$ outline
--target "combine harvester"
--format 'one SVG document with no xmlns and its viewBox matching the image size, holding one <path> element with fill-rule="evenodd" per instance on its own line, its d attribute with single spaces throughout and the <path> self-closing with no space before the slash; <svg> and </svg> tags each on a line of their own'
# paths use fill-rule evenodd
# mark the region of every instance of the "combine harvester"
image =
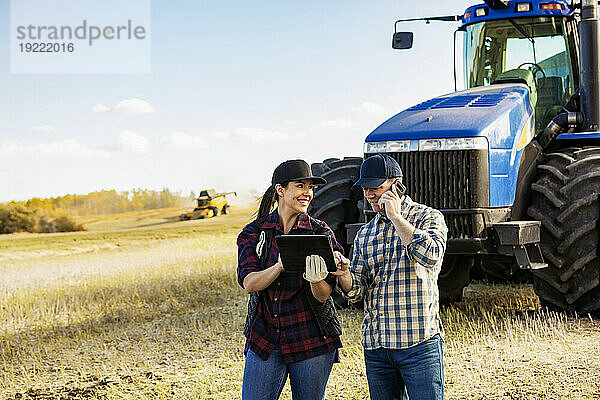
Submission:
<svg viewBox="0 0 600 400">
<path fill-rule="evenodd" d="M 587 313 L 600 311 L 600 264 L 598 256 L 598 231 L 600 179 L 600 126 L 599 26 L 597 1 L 583 0 L 581 4 L 563 0 L 486 0 L 484 4 L 472 6 L 461 15 L 413 19 L 427 21 L 452 21 L 461 23 L 455 34 L 464 36 L 464 73 L 466 89 L 431 99 L 406 109 L 383 123 L 365 138 L 364 157 L 386 153 L 398 161 L 405 173 L 404 183 L 412 199 L 442 210 L 449 230 L 446 256 L 438 282 L 442 303 L 460 299 L 464 288 L 470 282 L 469 271 L 475 264 L 494 276 L 509 276 L 524 270 L 531 271 L 535 290 L 544 305 L 554 308 Z M 371 217 L 360 192 L 351 192 L 351 184 L 357 179 L 361 158 L 348 158 L 341 160 L 331 159 L 312 165 L 313 173 L 322 175 L 329 183 L 317 189 L 310 210 L 311 214 L 326 221 L 340 238 L 350 245 L 357 229 Z M 394 31 L 393 49 L 412 48 L 413 33 Z"/>
<path fill-rule="evenodd" d="M 237 192 L 216 193 L 215 189 L 209 189 L 207 190 L 202 190 L 197 199 L 197 206 L 193 211 L 185 213 L 180 216 L 180 220 L 188 220 L 209 218 L 223 214 L 227 214 L 229 206 L 226 196 L 232 194 L 237 196 Z"/>
</svg>

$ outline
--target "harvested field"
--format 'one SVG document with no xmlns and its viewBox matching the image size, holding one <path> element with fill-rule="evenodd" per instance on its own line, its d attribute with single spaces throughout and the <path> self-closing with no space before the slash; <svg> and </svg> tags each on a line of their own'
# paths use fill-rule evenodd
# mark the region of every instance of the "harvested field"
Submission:
<svg viewBox="0 0 600 400">
<path fill-rule="evenodd" d="M 46 235 L 11 235 L 0 239 L 0 297 L 0 399 L 189 399 L 239 399 L 244 358 L 242 354 L 244 339 L 242 333 L 247 297 L 235 281 L 236 252 L 235 238 L 242 226 L 250 220 L 251 208 L 234 207 L 231 214 L 208 220 L 146 224 L 145 229 L 129 229 L 136 216 L 128 215 L 128 227 L 117 218 L 96 217 L 92 222 L 104 231 Z M 494 285 L 478 282 L 467 287 L 464 301 L 444 309 L 446 391 L 447 399 L 600 399 L 600 322 L 590 317 L 578 318 L 542 310 L 530 285 Z M 360 336 L 361 311 L 342 309 L 343 339 L 342 362 L 334 366 L 328 389 L 328 399 L 368 399 Z M 291 398 L 288 384 L 281 398 Z"/>
</svg>

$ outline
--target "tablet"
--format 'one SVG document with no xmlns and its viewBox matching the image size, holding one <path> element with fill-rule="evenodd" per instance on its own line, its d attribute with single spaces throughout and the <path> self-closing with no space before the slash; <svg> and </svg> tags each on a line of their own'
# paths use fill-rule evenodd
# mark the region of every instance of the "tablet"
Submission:
<svg viewBox="0 0 600 400">
<path fill-rule="evenodd" d="M 314 254 L 319 255 L 324 259 L 329 272 L 335 272 L 337 269 L 333 254 L 333 250 L 330 237 L 326 235 L 280 235 L 275 237 L 276 241 L 285 271 L 292 272 L 305 272 L 306 262 L 306 257 Z"/>
</svg>

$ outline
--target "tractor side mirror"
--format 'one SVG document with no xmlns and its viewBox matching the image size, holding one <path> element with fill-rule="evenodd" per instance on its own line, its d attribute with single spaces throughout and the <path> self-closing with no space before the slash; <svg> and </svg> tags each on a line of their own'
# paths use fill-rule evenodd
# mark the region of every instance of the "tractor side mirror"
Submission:
<svg viewBox="0 0 600 400">
<path fill-rule="evenodd" d="M 394 32 L 392 44 L 393 49 L 410 49 L 413 44 L 413 32 Z"/>
</svg>

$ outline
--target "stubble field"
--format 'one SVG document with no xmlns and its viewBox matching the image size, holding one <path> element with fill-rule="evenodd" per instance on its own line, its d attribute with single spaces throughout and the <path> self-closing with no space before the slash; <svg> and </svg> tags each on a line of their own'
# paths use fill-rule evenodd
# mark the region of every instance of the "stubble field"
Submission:
<svg viewBox="0 0 600 400">
<path fill-rule="evenodd" d="M 251 217 L 251 208 L 238 206 L 228 215 L 201 221 L 174 222 L 164 218 L 178 214 L 176 209 L 105 217 L 89 217 L 83 221 L 91 231 L 66 234 L 5 236 L 0 238 L 0 399 L 239 399 L 244 359 L 242 330 L 247 296 L 235 280 L 236 256 L 235 237 Z M 530 285 L 493 285 L 473 282 L 466 290 L 464 301 L 444 309 L 446 394 L 447 399 L 600 399 L 600 322 L 590 317 L 574 318 L 542 310 Z M 361 310 L 341 310 L 343 337 L 342 362 L 334 366 L 328 386 L 327 399 L 368 399 L 360 336 Z M 288 384 L 282 398 L 291 398 Z"/>
</svg>

